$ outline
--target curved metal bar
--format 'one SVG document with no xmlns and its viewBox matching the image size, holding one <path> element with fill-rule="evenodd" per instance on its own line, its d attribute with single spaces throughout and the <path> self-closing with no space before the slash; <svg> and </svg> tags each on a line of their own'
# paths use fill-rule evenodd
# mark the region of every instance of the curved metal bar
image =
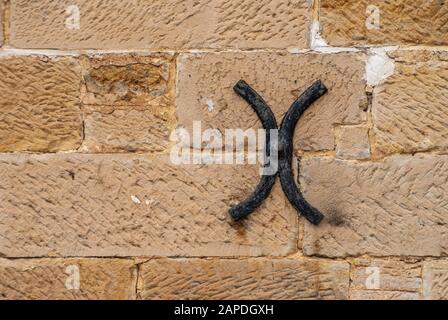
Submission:
<svg viewBox="0 0 448 320">
<path fill-rule="evenodd" d="M 298 121 L 307 108 L 314 102 L 327 92 L 325 85 L 319 80 L 310 87 L 293 103 L 283 119 L 281 124 L 279 136 L 279 149 L 280 153 L 279 160 L 279 174 L 282 188 L 288 199 L 295 209 L 303 215 L 310 222 L 316 225 L 320 223 L 324 216 L 315 208 L 310 205 L 304 198 L 294 181 L 292 170 L 293 144 L 293 137 L 295 128 Z"/>
<path fill-rule="evenodd" d="M 266 155 L 269 156 L 270 148 L 270 130 L 277 130 L 278 128 L 275 117 L 272 111 L 260 95 L 257 94 L 244 80 L 240 80 L 234 87 L 234 91 L 249 103 L 261 121 L 262 125 L 266 132 L 265 149 Z M 278 171 L 278 169 L 275 174 L 269 175 L 263 175 L 255 190 L 247 199 L 235 206 L 229 209 L 230 214 L 234 221 L 237 221 L 246 217 L 252 213 L 257 208 L 258 208 L 269 195 L 274 184 Z"/>
</svg>

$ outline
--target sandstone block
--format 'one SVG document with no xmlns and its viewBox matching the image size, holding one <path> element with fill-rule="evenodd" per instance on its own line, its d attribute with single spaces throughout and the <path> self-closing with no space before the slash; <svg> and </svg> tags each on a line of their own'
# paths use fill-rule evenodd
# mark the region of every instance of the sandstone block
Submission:
<svg viewBox="0 0 448 320">
<path fill-rule="evenodd" d="M 107 152 L 144 151 L 159 152 L 165 150 L 169 144 L 170 134 L 175 127 L 174 86 L 174 64 L 173 57 L 168 55 L 154 55 L 148 56 L 132 55 L 99 55 L 83 57 L 82 63 L 84 68 L 83 72 L 84 84 L 82 91 L 82 98 L 85 113 L 84 120 L 85 138 L 81 150 L 91 152 Z"/>
<path fill-rule="evenodd" d="M 246 0 L 242 1 L 200 0 L 157 0 L 153 1 L 139 0 L 126 1 L 116 0 L 103 1 L 99 0 L 79 0 L 75 2 L 67 0 L 54 1 L 50 0 L 40 1 L 12 0 L 11 42 L 15 47 L 24 48 L 93 49 L 174 49 L 227 48 L 249 49 L 254 48 L 307 48 L 307 35 L 311 16 L 309 0 Z"/>
<path fill-rule="evenodd" d="M 336 128 L 336 157 L 343 159 L 368 159 L 370 156 L 370 146 L 368 134 L 368 128 L 364 126 L 341 126 Z"/>
<path fill-rule="evenodd" d="M 7 257 L 68 256 L 82 257 L 87 256 L 249 256 L 282 256 L 297 250 L 298 217 L 285 198 L 278 184 L 268 199 L 250 218 L 239 223 L 233 223 L 228 213 L 230 205 L 243 199 L 253 190 L 259 179 L 258 165 L 173 165 L 167 156 L 93 154 L 19 155 L 1 155 L 0 166 L 0 235 L 0 255 Z"/>
<path fill-rule="evenodd" d="M 0 129 L 0 152 L 26 151 L 52 152 L 77 149 L 80 145 L 82 137 L 82 121 L 80 101 L 81 69 L 77 60 L 70 57 L 52 58 L 32 56 L 18 56 L 14 57 L 0 57 L 0 119 L 1 124 Z"/>
<path fill-rule="evenodd" d="M 394 44 L 425 45 L 446 45 L 448 41 L 447 13 L 448 9 L 443 1 L 433 0 L 416 0 L 412 1 L 406 0 L 385 1 L 377 0 L 321 0 L 320 18 L 323 37 L 331 46 L 347 46 L 374 44 L 390 45 Z"/>
<path fill-rule="evenodd" d="M 2 275 L 0 279 L 0 299 L 37 300 L 55 299 L 60 300 L 79 299 L 84 300 L 101 299 L 114 300 L 131 299 L 135 298 L 136 269 L 132 260 L 114 259 L 58 259 L 22 259 L 14 260 L 0 259 L 0 271 Z"/>
<path fill-rule="evenodd" d="M 345 161 L 328 158 L 316 158 L 301 159 L 300 178 L 305 198 L 322 212 L 326 217 L 321 225 L 317 227 L 305 224 L 304 242 L 303 246 L 305 254 L 333 257 L 356 256 L 366 254 L 374 256 L 398 255 L 403 256 L 445 256 L 448 251 L 448 243 L 445 234 L 447 227 L 447 207 L 445 201 L 448 160 L 448 156 L 424 155 L 414 156 L 394 156 L 378 162 L 363 162 Z"/>
<path fill-rule="evenodd" d="M 374 141 L 373 152 L 380 156 L 395 153 L 411 153 L 432 150 L 446 150 L 448 146 L 448 130 L 446 130 L 446 120 L 448 116 L 446 90 L 448 86 L 448 56 L 445 52 L 417 51 L 413 52 L 399 51 L 389 54 L 396 60 L 395 74 L 375 89 L 373 97 L 372 115 L 374 124 Z"/>
<path fill-rule="evenodd" d="M 422 286 L 421 271 L 421 264 L 410 261 L 401 261 L 396 259 L 390 260 L 368 259 L 356 259 L 351 262 L 351 278 L 350 295 L 351 299 L 363 300 L 378 299 L 396 299 L 400 300 L 407 299 L 419 299 Z"/>
<path fill-rule="evenodd" d="M 307 89 L 314 81 L 321 79 L 329 89 L 328 93 L 309 108 L 298 123 L 295 139 L 295 148 L 303 150 L 334 150 L 334 124 L 358 124 L 365 119 L 364 109 L 366 104 L 364 73 L 365 63 L 364 56 L 360 54 L 301 54 L 297 55 L 273 53 L 221 53 L 219 54 L 182 54 L 179 58 L 179 74 L 176 101 L 179 125 L 191 132 L 192 121 L 201 121 L 202 129 L 217 129 L 223 132 L 227 129 L 259 129 L 261 125 L 254 111 L 243 99 L 233 92 L 233 87 L 241 78 L 249 83 L 264 99 L 276 115 L 279 124 L 284 114 L 301 93 Z"/>
<path fill-rule="evenodd" d="M 142 265 L 139 280 L 139 296 L 144 299 L 285 299 L 346 299 L 348 295 L 349 270 L 348 263 L 340 261 L 324 261 L 304 259 L 260 259 L 252 258 L 239 260 L 229 259 L 158 259 L 152 260 Z"/>
<path fill-rule="evenodd" d="M 4 40 L 3 19 L 4 11 L 5 7 L 3 1 L 4 0 L 0 0 L 0 48 L 3 44 Z"/>
<path fill-rule="evenodd" d="M 448 280 L 447 276 L 448 270 L 448 264 L 446 260 L 441 260 L 437 261 L 428 261 L 424 262 L 423 267 L 423 294 L 425 299 L 438 300 L 447 300 L 448 298 L 447 290 L 448 286 Z"/>
</svg>

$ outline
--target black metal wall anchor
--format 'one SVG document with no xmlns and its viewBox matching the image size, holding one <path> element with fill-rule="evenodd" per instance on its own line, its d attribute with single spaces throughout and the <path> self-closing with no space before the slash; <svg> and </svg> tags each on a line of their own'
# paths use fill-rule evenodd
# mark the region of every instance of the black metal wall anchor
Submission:
<svg viewBox="0 0 448 320">
<path fill-rule="evenodd" d="M 248 198 L 229 210 L 232 218 L 236 221 L 245 218 L 258 208 L 269 195 L 275 182 L 277 175 L 279 175 L 282 188 L 288 199 L 295 209 L 304 216 L 310 222 L 316 225 L 320 223 L 324 216 L 315 208 L 310 205 L 304 198 L 294 181 L 292 169 L 293 147 L 293 137 L 295 128 L 298 121 L 306 109 L 314 102 L 326 93 L 327 89 L 320 80 L 313 83 L 291 106 L 282 121 L 278 137 L 278 169 L 273 175 L 263 175 L 255 190 Z M 271 147 L 270 130 L 278 129 L 276 119 L 272 111 L 260 95 L 243 80 L 240 80 L 234 87 L 235 92 L 248 102 L 259 117 L 266 132 L 265 151 L 268 157 Z"/>
</svg>

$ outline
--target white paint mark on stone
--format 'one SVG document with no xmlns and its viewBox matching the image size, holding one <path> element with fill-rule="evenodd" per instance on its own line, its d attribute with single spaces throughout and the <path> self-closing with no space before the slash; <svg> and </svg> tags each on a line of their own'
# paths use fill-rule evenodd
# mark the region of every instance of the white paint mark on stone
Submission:
<svg viewBox="0 0 448 320">
<path fill-rule="evenodd" d="M 72 30 L 79 30 L 80 28 L 80 10 L 78 6 L 76 5 L 71 5 L 66 8 L 66 16 L 65 25 L 67 29 Z"/>
<path fill-rule="evenodd" d="M 211 99 L 207 99 L 206 101 L 207 107 L 209 112 L 212 112 L 214 109 L 214 103 Z"/>
<path fill-rule="evenodd" d="M 391 51 L 395 50 L 395 47 L 391 47 L 387 48 L 375 48 L 370 51 L 366 66 L 366 72 L 365 76 L 368 85 L 373 86 L 379 85 L 385 81 L 389 77 L 394 74 L 395 66 L 394 60 L 390 58 L 387 54 L 390 50 Z"/>
<path fill-rule="evenodd" d="M 312 25 L 311 26 L 311 48 L 313 49 L 319 47 L 328 47 L 328 45 L 326 41 L 322 38 L 320 31 L 320 25 L 318 21 L 313 21 Z"/>
<path fill-rule="evenodd" d="M 351 52 L 359 52 L 360 50 L 356 48 L 336 47 L 329 46 L 328 44 L 322 36 L 320 30 L 320 26 L 319 21 L 314 21 L 311 26 L 310 33 L 310 46 L 313 51 L 315 51 L 323 53 L 328 53 Z"/>
<path fill-rule="evenodd" d="M 141 204 L 141 202 L 139 198 L 133 195 L 131 195 L 131 198 L 133 202 L 137 204 Z"/>
</svg>

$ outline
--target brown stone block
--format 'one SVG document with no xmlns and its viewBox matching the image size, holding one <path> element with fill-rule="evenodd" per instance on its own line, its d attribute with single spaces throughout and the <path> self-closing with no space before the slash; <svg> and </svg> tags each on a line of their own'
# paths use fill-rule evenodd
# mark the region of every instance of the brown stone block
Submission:
<svg viewBox="0 0 448 320">
<path fill-rule="evenodd" d="M 10 154 L 0 156 L 0 199 L 0 255 L 8 257 L 65 256 L 233 256 L 283 256 L 297 250 L 298 227 L 298 217 L 285 198 L 278 184 L 263 205 L 246 220 L 236 224 L 231 221 L 228 211 L 231 204 L 244 199 L 247 194 L 253 190 L 259 179 L 258 165 L 173 165 L 167 156 L 123 155 L 85 155 L 81 154 L 25 155 Z"/>
<path fill-rule="evenodd" d="M 80 101 L 81 69 L 79 63 L 75 58 L 67 57 L 54 58 L 31 56 L 6 56 L 0 58 L 0 120 L 1 124 L 0 129 L 0 152 L 21 151 L 30 151 L 53 152 L 77 149 L 81 145 L 82 133 L 82 122 Z"/>
<path fill-rule="evenodd" d="M 328 87 L 329 92 L 309 108 L 299 121 L 295 137 L 295 148 L 303 150 L 334 150 L 334 124 L 358 124 L 365 119 L 364 109 L 366 104 L 364 73 L 365 66 L 364 55 L 355 53 L 328 54 L 301 54 L 257 53 L 221 53 L 219 54 L 182 54 L 179 58 L 179 71 L 176 102 L 179 124 L 191 133 L 193 121 L 201 121 L 202 129 L 217 129 L 224 133 L 225 129 L 257 129 L 262 127 L 255 113 L 247 103 L 233 91 L 233 87 L 241 78 L 249 83 L 264 99 L 276 115 L 279 124 L 284 114 L 301 93 L 305 91 L 313 82 L 320 79 Z"/>
<path fill-rule="evenodd" d="M 417 155 L 415 156 L 395 156 L 379 162 L 360 162 L 336 160 L 331 158 L 310 158 L 301 160 L 300 179 L 305 198 L 322 212 L 326 217 L 321 225 L 317 227 L 305 223 L 304 254 L 333 257 L 356 256 L 366 254 L 374 256 L 406 255 L 413 256 L 445 256 L 448 252 L 448 243 L 445 236 L 448 220 L 447 208 L 444 196 L 447 191 L 448 156 Z"/>
<path fill-rule="evenodd" d="M 348 299 L 349 267 L 347 262 L 337 261 L 323 261 L 297 258 L 285 259 L 259 259 L 253 258 L 236 260 L 228 259 L 159 259 L 151 260 L 141 266 L 139 280 L 139 297 L 146 299 L 273 299 Z"/>
<path fill-rule="evenodd" d="M 443 1 L 435 0 L 396 0 L 392 1 L 372 0 L 321 0 L 320 19 L 323 37 L 331 46 L 347 46 L 374 44 L 390 45 L 394 44 L 435 45 L 448 45 L 448 29 L 447 25 L 448 19 L 448 8 Z"/>
<path fill-rule="evenodd" d="M 228 48 L 306 48 L 311 13 L 308 0 L 246 0 L 242 1 L 200 0 L 133 0 L 129 1 L 113 0 L 104 1 L 98 0 L 79 0 L 75 2 L 68 0 L 54 1 L 50 0 L 40 1 L 12 0 L 11 41 L 13 46 L 21 48 L 95 49 L 173 49 Z"/>
<path fill-rule="evenodd" d="M 135 299 L 136 269 L 132 260 L 116 259 L 58 259 L 22 259 L 14 260 L 0 259 L 0 299 L 15 300 L 64 300 L 79 299 L 84 300 L 101 299 L 112 300 Z"/>
</svg>

